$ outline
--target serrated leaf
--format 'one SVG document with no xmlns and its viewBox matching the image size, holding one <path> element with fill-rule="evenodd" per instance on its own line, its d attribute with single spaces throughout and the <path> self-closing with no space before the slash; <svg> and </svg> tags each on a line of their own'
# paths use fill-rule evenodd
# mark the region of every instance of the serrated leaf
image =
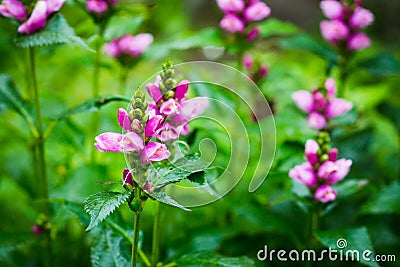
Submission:
<svg viewBox="0 0 400 267">
<path fill-rule="evenodd" d="M 64 17 L 60 14 L 56 14 L 53 18 L 50 19 L 44 28 L 36 33 L 29 35 L 20 35 L 16 37 L 15 42 L 18 46 L 25 47 L 30 47 L 43 46 L 55 44 L 71 44 L 76 45 L 89 50 L 92 50 L 81 38 L 76 35 L 73 28 L 69 26 L 67 22 Z"/>
<path fill-rule="evenodd" d="M 289 49 L 300 50 L 310 52 L 314 54 L 319 56 L 333 65 L 337 64 L 339 60 L 339 54 L 330 48 L 316 41 L 309 36 L 302 34 L 297 35 L 282 39 L 279 44 L 284 48 Z"/>
<path fill-rule="evenodd" d="M 130 245 L 126 242 L 122 236 L 117 234 L 111 228 L 105 227 L 100 231 L 95 233 L 95 238 L 93 244 L 91 248 L 91 262 L 94 267 L 125 267 L 129 265 L 130 261 L 129 257 L 130 253 L 129 254 Z"/>
<path fill-rule="evenodd" d="M 117 101 L 130 102 L 130 99 L 126 98 L 122 96 L 114 95 L 110 96 L 101 96 L 89 99 L 69 109 L 53 118 L 55 120 L 61 120 L 73 115 L 86 112 L 94 112 L 99 111 L 100 108 L 107 104 L 111 102 Z"/>
<path fill-rule="evenodd" d="M 392 55 L 388 54 L 380 54 L 361 61 L 357 64 L 357 66 L 362 68 L 369 72 L 370 73 L 379 76 L 383 76 L 400 75 L 400 62 L 393 57 Z"/>
<path fill-rule="evenodd" d="M 400 182 L 396 182 L 391 185 L 384 188 L 377 194 L 375 198 L 372 199 L 362 207 L 361 212 L 365 214 L 385 214 L 400 213 L 400 193 L 399 195 L 400 189 Z"/>
<path fill-rule="evenodd" d="M 374 251 L 370 237 L 366 228 L 364 226 L 359 228 L 349 229 L 341 231 L 336 230 L 334 231 L 321 231 L 317 232 L 317 236 L 323 245 L 332 249 L 337 250 L 342 250 L 344 255 L 346 255 L 346 251 L 358 251 L 360 263 L 373 267 L 378 267 L 379 265 L 374 261 L 371 260 L 374 259 Z M 366 261 L 362 256 L 364 251 L 368 250 L 372 253 L 370 256 L 371 261 Z M 350 255 L 350 252 L 347 254 Z"/>
<path fill-rule="evenodd" d="M 186 211 L 190 211 L 191 210 L 183 206 L 177 202 L 164 192 L 152 192 L 154 193 L 150 194 L 151 197 L 159 201 L 168 205 L 170 205 L 181 209 Z"/>
<path fill-rule="evenodd" d="M 260 30 L 260 37 L 264 37 L 262 38 L 280 35 L 289 35 L 294 34 L 299 32 L 299 29 L 293 24 L 276 19 L 272 18 L 270 18 L 259 24 Z"/>
<path fill-rule="evenodd" d="M 215 267 L 226 267 L 241 266 L 246 267 L 255 266 L 254 261 L 249 258 L 244 256 L 240 257 L 224 257 L 214 252 L 210 251 L 202 251 L 191 254 L 187 254 L 176 260 L 177 265 L 181 267 L 200 267 L 204 266 Z"/>
<path fill-rule="evenodd" d="M 33 118 L 31 117 L 32 111 L 31 105 L 22 98 L 17 89 L 10 76 L 4 74 L 0 74 L 0 105 L 4 108 L 12 109 L 19 114 L 29 123 L 33 123 Z"/>
<path fill-rule="evenodd" d="M 85 211 L 90 214 L 91 220 L 89 225 L 86 229 L 87 232 L 94 227 L 103 220 L 109 215 L 118 207 L 128 199 L 130 192 L 119 193 L 119 192 L 104 191 L 90 196 L 85 200 L 84 205 Z"/>
<path fill-rule="evenodd" d="M 111 40 L 136 31 L 137 29 L 142 23 L 144 19 L 142 15 L 138 15 L 133 17 L 131 15 L 129 16 L 115 16 L 111 17 L 111 18 L 107 24 L 107 27 L 104 33 L 104 39 L 107 40 Z"/>
</svg>

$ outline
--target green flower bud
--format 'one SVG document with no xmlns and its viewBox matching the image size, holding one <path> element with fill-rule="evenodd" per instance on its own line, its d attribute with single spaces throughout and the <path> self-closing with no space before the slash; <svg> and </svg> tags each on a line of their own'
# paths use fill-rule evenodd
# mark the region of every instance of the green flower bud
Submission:
<svg viewBox="0 0 400 267">
<path fill-rule="evenodd" d="M 175 88 L 177 84 L 176 80 L 172 78 L 168 78 L 164 83 L 167 89 L 171 90 Z"/>
<path fill-rule="evenodd" d="M 323 154 L 320 158 L 320 162 L 324 162 L 329 160 L 329 158 L 328 154 Z"/>
<path fill-rule="evenodd" d="M 175 93 L 174 91 L 170 90 L 168 91 L 164 94 L 164 99 L 167 100 L 174 97 Z"/>
<path fill-rule="evenodd" d="M 170 78 L 174 77 L 175 73 L 174 69 L 172 68 L 165 70 L 164 74 L 165 78 Z"/>
<path fill-rule="evenodd" d="M 136 199 L 134 199 L 130 204 L 129 202 L 129 207 L 133 212 L 137 212 L 141 209 L 139 201 Z"/>
</svg>

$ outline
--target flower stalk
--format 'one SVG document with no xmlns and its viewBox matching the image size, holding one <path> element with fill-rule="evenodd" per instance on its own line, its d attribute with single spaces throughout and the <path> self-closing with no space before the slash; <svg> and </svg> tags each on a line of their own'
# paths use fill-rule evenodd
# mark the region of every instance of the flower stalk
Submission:
<svg viewBox="0 0 400 267">
<path fill-rule="evenodd" d="M 154 221 L 153 230 L 152 249 L 152 265 L 155 266 L 157 265 L 159 257 L 160 237 L 160 229 L 161 215 L 162 205 L 160 202 L 156 202 L 156 208 Z"/>
<path fill-rule="evenodd" d="M 139 243 L 140 227 L 141 213 L 142 215 L 143 205 L 144 203 L 141 198 L 142 189 L 138 186 L 136 186 L 134 190 L 134 198 L 135 204 L 138 204 L 137 211 L 134 212 L 134 231 L 133 235 L 132 254 L 132 267 L 136 267 L 137 261 L 138 249 Z"/>
</svg>

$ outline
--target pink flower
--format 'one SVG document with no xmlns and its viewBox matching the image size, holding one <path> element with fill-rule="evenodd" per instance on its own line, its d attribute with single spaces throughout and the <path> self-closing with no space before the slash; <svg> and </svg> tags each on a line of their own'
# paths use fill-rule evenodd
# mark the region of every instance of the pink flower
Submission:
<svg viewBox="0 0 400 267">
<path fill-rule="evenodd" d="M 208 106 L 209 104 L 208 99 L 205 97 L 197 97 L 192 99 L 185 101 L 181 104 L 181 108 L 180 113 L 175 115 L 173 119 L 173 122 L 177 125 L 181 125 L 186 123 L 196 117 L 202 114 Z"/>
<path fill-rule="evenodd" d="M 320 111 L 324 111 L 326 107 L 327 102 L 324 95 L 320 92 L 317 90 L 313 90 L 314 109 Z"/>
<path fill-rule="evenodd" d="M 309 162 L 305 162 L 305 163 L 296 166 L 289 171 L 289 177 L 298 181 L 304 184 L 309 187 L 314 187 L 317 183 L 317 178 L 314 172 L 312 167 Z"/>
<path fill-rule="evenodd" d="M 144 147 L 142 138 L 134 132 L 130 132 L 124 135 L 122 134 L 110 132 L 106 132 L 99 135 L 95 137 L 95 142 L 96 140 L 95 147 L 101 152 L 137 152 L 141 151 Z"/>
<path fill-rule="evenodd" d="M 326 184 L 321 186 L 315 191 L 314 198 L 319 201 L 325 203 L 333 201 L 336 199 L 337 193 L 332 187 Z"/>
<path fill-rule="evenodd" d="M 145 86 L 147 91 L 151 97 L 156 103 L 160 101 L 162 98 L 162 94 L 160 89 L 156 84 L 152 83 L 147 83 Z"/>
<path fill-rule="evenodd" d="M 334 20 L 330 21 L 322 21 L 320 24 L 320 29 L 322 34 L 325 39 L 332 43 L 336 43 L 337 41 L 346 39 L 347 38 L 349 34 L 349 30 L 345 24 L 341 21 L 337 20 Z"/>
<path fill-rule="evenodd" d="M 350 37 L 350 38 L 348 41 L 347 46 L 349 50 L 353 51 L 357 50 L 361 50 L 369 46 L 370 46 L 371 42 L 370 38 L 365 34 L 363 33 L 357 33 Z"/>
<path fill-rule="evenodd" d="M 10 17 L 14 18 L 19 21 L 23 20 L 27 17 L 26 10 L 23 4 L 20 2 L 16 0 L 4 0 L 0 6 L 0 14 L 6 17 Z"/>
<path fill-rule="evenodd" d="M 305 152 L 306 158 L 311 165 L 314 166 L 319 162 L 318 156 L 317 152 L 319 148 L 319 146 L 317 142 L 311 139 L 308 139 L 305 146 Z"/>
<path fill-rule="evenodd" d="M 330 100 L 326 109 L 326 113 L 327 118 L 331 119 L 342 115 L 346 113 L 350 110 L 351 110 L 353 106 L 352 103 L 344 99 L 340 98 L 335 98 L 331 100 Z"/>
<path fill-rule="evenodd" d="M 156 142 L 149 142 L 144 149 L 141 154 L 141 162 L 144 164 L 149 164 L 150 162 L 157 161 L 161 161 L 170 157 L 170 153 L 167 148 L 165 144 L 163 144 Z"/>
<path fill-rule="evenodd" d="M 335 80 L 332 78 L 328 78 L 325 83 L 325 87 L 327 90 L 327 94 L 328 98 L 334 98 L 336 95 L 336 90 L 337 92 Z"/>
<path fill-rule="evenodd" d="M 184 99 L 187 93 L 190 82 L 187 80 L 183 80 L 177 85 L 175 89 L 175 93 L 174 98 L 178 100 L 179 102 L 183 99 Z"/>
<path fill-rule="evenodd" d="M 302 110 L 308 113 L 312 111 L 314 108 L 314 100 L 313 95 L 309 92 L 304 90 L 300 90 L 298 91 L 297 91 L 292 94 L 292 98 L 296 105 Z"/>
<path fill-rule="evenodd" d="M 129 168 L 124 168 L 123 173 L 123 179 L 124 183 L 129 184 L 132 186 L 133 186 L 133 178 L 132 173 Z"/>
<path fill-rule="evenodd" d="M 253 66 L 254 62 L 254 60 L 252 56 L 248 54 L 246 54 L 245 56 L 244 54 L 243 60 L 243 64 L 246 69 L 251 70 Z"/>
<path fill-rule="evenodd" d="M 145 128 L 145 133 L 146 137 L 153 137 L 160 127 L 164 119 L 164 117 L 160 115 L 156 115 L 152 117 L 148 120 L 148 121 Z"/>
<path fill-rule="evenodd" d="M 252 4 L 248 7 L 245 10 L 243 14 L 246 21 L 252 22 L 253 21 L 259 21 L 264 19 L 268 17 L 271 13 L 271 9 L 263 2 L 259 2 Z"/>
<path fill-rule="evenodd" d="M 338 149 L 336 148 L 332 148 L 329 153 L 328 155 L 329 157 L 329 161 L 336 161 L 338 156 Z"/>
<path fill-rule="evenodd" d="M 335 184 L 340 181 L 344 179 L 344 178 L 348 173 L 352 164 L 352 160 L 343 159 L 341 159 L 334 162 L 330 161 L 327 161 L 322 164 L 318 170 L 318 177 L 319 177 L 326 180 L 327 182 L 331 184 Z"/>
<path fill-rule="evenodd" d="M 368 10 L 360 7 L 357 7 L 351 17 L 349 23 L 351 27 L 360 29 L 368 26 L 373 23 L 374 19 L 374 15 Z"/>
<path fill-rule="evenodd" d="M 156 115 L 160 115 L 160 113 L 156 104 L 149 102 L 148 101 L 148 106 L 146 110 L 146 113 L 150 118 Z"/>
<path fill-rule="evenodd" d="M 128 54 L 133 57 L 137 57 L 143 54 L 147 49 L 153 41 L 153 37 L 151 34 L 147 33 L 142 33 L 135 36 L 127 35 L 123 36 L 119 41 L 119 43 L 120 51 L 125 54 Z"/>
<path fill-rule="evenodd" d="M 121 53 L 120 49 L 118 45 L 118 39 L 113 39 L 111 42 L 107 43 L 103 46 L 103 51 L 110 56 L 115 58 L 119 57 Z"/>
<path fill-rule="evenodd" d="M 47 16 L 51 14 L 52 13 L 59 11 L 63 5 L 65 1 L 66 0 L 46 0 L 47 6 L 47 10 L 46 12 Z"/>
<path fill-rule="evenodd" d="M 38 31 L 44 27 L 46 23 L 47 13 L 47 5 L 45 1 L 43 0 L 39 0 L 36 4 L 29 19 L 19 26 L 18 31 L 21 34 L 32 34 Z"/>
<path fill-rule="evenodd" d="M 230 33 L 243 32 L 245 25 L 243 21 L 238 17 L 236 15 L 230 14 L 228 14 L 224 16 L 224 17 L 220 22 L 220 27 L 226 31 Z"/>
<path fill-rule="evenodd" d="M 323 129 L 326 125 L 326 120 L 324 116 L 316 112 L 311 112 L 307 118 L 307 121 L 310 126 L 315 129 L 319 130 Z"/>
<path fill-rule="evenodd" d="M 127 132 L 132 131 L 131 122 L 129 114 L 122 108 L 119 108 L 118 111 L 118 122 L 121 127 Z"/>
<path fill-rule="evenodd" d="M 320 8 L 322 9 L 323 13 L 327 18 L 332 19 L 340 19 L 342 18 L 344 9 L 342 4 L 339 2 L 335 0 L 326 0 L 320 2 Z"/>
<path fill-rule="evenodd" d="M 173 99 L 171 98 L 161 104 L 160 109 L 160 113 L 167 116 L 172 116 L 179 113 L 181 108 L 180 104 L 176 101 Z"/>
<path fill-rule="evenodd" d="M 178 132 L 176 128 L 170 124 L 169 123 L 165 123 L 159 130 L 157 134 L 157 139 L 163 142 L 166 142 L 177 139 L 178 137 Z"/>
<path fill-rule="evenodd" d="M 89 12 L 97 14 L 102 14 L 108 11 L 108 7 L 107 3 L 103 0 L 88 0 L 86 3 L 86 8 Z"/>
<path fill-rule="evenodd" d="M 262 65 L 259 70 L 258 74 L 260 78 L 260 79 L 266 76 L 267 75 L 269 70 L 267 66 L 263 65 Z"/>
<path fill-rule="evenodd" d="M 259 27 L 255 27 L 251 29 L 247 35 L 246 38 L 248 41 L 252 41 L 256 39 L 259 35 L 260 33 L 260 29 Z"/>
<path fill-rule="evenodd" d="M 245 5 L 243 0 L 216 0 L 217 4 L 221 10 L 225 12 L 225 13 L 234 12 L 241 12 L 244 8 Z"/>
<path fill-rule="evenodd" d="M 31 231 L 34 235 L 39 236 L 43 234 L 44 232 L 44 231 L 41 226 L 37 225 L 33 225 L 31 228 Z"/>
<path fill-rule="evenodd" d="M 122 148 L 122 152 L 127 153 L 134 152 L 138 152 L 144 149 L 143 141 L 142 137 L 140 137 L 137 133 L 133 132 L 130 132 L 122 136 L 123 137 L 121 143 Z"/>
</svg>

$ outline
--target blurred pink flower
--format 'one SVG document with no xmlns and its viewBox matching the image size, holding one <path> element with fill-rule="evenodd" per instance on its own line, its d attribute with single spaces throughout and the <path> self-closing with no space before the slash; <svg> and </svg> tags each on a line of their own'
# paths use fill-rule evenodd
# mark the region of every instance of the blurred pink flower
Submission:
<svg viewBox="0 0 400 267">
<path fill-rule="evenodd" d="M 108 11 L 108 6 L 106 1 L 104 0 L 88 0 L 86 3 L 86 8 L 89 12 L 97 14 L 102 14 Z"/>
<path fill-rule="evenodd" d="M 349 29 L 348 28 L 342 21 L 337 20 L 333 20 L 331 21 L 322 21 L 320 24 L 320 29 L 322 34 L 324 38 L 330 42 L 335 44 L 336 43 L 340 40 L 344 40 L 348 37 L 349 33 Z"/>
<path fill-rule="evenodd" d="M 300 90 L 298 91 L 297 91 L 292 94 L 292 98 L 296 105 L 302 110 L 308 113 L 314 110 L 314 100 L 313 95 L 309 92 L 305 90 Z"/>
<path fill-rule="evenodd" d="M 371 42 L 370 38 L 365 34 L 363 33 L 357 33 L 350 37 L 350 38 L 347 45 L 348 49 L 352 51 L 361 50 L 369 46 L 370 46 Z"/>
<path fill-rule="evenodd" d="M 47 11 L 46 12 L 47 16 L 48 16 L 52 13 L 59 11 L 63 5 L 65 1 L 66 0 L 46 0 L 47 7 Z"/>
<path fill-rule="evenodd" d="M 373 23 L 374 19 L 374 15 L 367 9 L 361 7 L 357 7 L 352 15 L 350 19 L 349 24 L 351 27 L 361 29 L 366 27 Z"/>
<path fill-rule="evenodd" d="M 244 8 L 245 4 L 243 0 L 216 0 L 217 4 L 222 11 L 226 13 L 235 12 L 241 12 Z"/>
<path fill-rule="evenodd" d="M 246 8 L 244 12 L 243 13 L 245 20 L 250 22 L 263 20 L 264 19 L 268 17 L 271 13 L 271 9 L 263 2 L 258 2 L 253 4 L 252 4 Z"/>
<path fill-rule="evenodd" d="M 304 163 L 296 166 L 289 171 L 289 177 L 302 183 L 309 187 L 313 187 L 317 185 L 317 178 L 311 165 L 308 161 Z"/>
<path fill-rule="evenodd" d="M 311 139 L 308 139 L 305 146 L 305 154 L 306 158 L 311 165 L 314 166 L 318 163 L 319 163 L 318 154 L 317 154 L 319 147 L 318 143 L 315 141 Z"/>
<path fill-rule="evenodd" d="M 328 155 L 329 157 L 329 161 L 336 161 L 338 156 L 338 149 L 336 148 L 332 148 L 329 153 Z"/>
<path fill-rule="evenodd" d="M 344 179 L 344 178 L 348 173 L 352 164 L 351 160 L 344 159 L 340 159 L 334 162 L 332 161 L 327 161 L 322 164 L 318 170 L 318 177 L 324 179 L 330 184 L 335 184 L 340 181 Z"/>
<path fill-rule="evenodd" d="M 112 57 L 114 57 L 116 58 L 120 56 L 121 52 L 118 45 L 118 39 L 113 39 L 111 42 L 107 43 L 103 46 L 103 50 L 104 52 Z"/>
<path fill-rule="evenodd" d="M 334 98 L 329 101 L 325 114 L 328 119 L 331 119 L 342 115 L 346 113 L 352 109 L 353 105 L 352 103 L 344 99 L 340 98 Z"/>
<path fill-rule="evenodd" d="M 153 41 L 153 36 L 148 33 L 142 33 L 135 36 L 130 35 L 126 35 L 122 37 L 111 40 L 111 42 L 107 43 L 103 46 L 103 51 L 107 54 L 118 59 L 121 55 L 127 55 L 133 58 L 139 57 L 141 55 L 145 52 Z"/>
<path fill-rule="evenodd" d="M 336 87 L 336 83 L 334 79 L 332 78 L 328 78 L 325 82 L 325 84 L 324 85 L 327 90 L 327 95 L 329 99 L 334 98 L 336 95 L 337 88 Z"/>
<path fill-rule="evenodd" d="M 340 19 L 342 18 L 344 9 L 342 4 L 339 2 L 335 0 L 326 0 L 320 2 L 320 7 L 322 10 L 325 16 L 330 19 Z"/>
<path fill-rule="evenodd" d="M 251 70 L 253 66 L 254 62 L 254 58 L 249 54 L 247 54 L 243 56 L 243 64 L 246 69 Z"/>
<path fill-rule="evenodd" d="M 315 129 L 319 130 L 323 129 L 326 125 L 326 120 L 324 116 L 319 113 L 315 112 L 311 112 L 307 118 L 307 121 L 310 126 Z"/>
<path fill-rule="evenodd" d="M 224 17 L 220 22 L 220 27 L 226 31 L 230 33 L 243 32 L 245 27 L 245 25 L 243 21 L 238 17 L 236 15 L 230 14 L 228 14 L 224 16 Z"/>
<path fill-rule="evenodd" d="M 27 16 L 26 10 L 23 4 L 20 2 L 16 0 L 4 0 L 0 5 L 0 14 L 6 17 L 9 17 L 14 18 L 19 21 L 20 21 L 24 20 Z"/>
<path fill-rule="evenodd" d="M 246 38 L 248 41 L 252 41 L 256 39 L 259 35 L 260 33 L 260 29 L 259 27 L 255 27 L 251 29 L 248 33 L 246 37 Z"/>
<path fill-rule="evenodd" d="M 325 203 L 333 201 L 336 199 L 337 193 L 332 187 L 326 184 L 323 185 L 317 188 L 316 192 L 315 190 L 314 198 L 319 201 Z"/>
</svg>

